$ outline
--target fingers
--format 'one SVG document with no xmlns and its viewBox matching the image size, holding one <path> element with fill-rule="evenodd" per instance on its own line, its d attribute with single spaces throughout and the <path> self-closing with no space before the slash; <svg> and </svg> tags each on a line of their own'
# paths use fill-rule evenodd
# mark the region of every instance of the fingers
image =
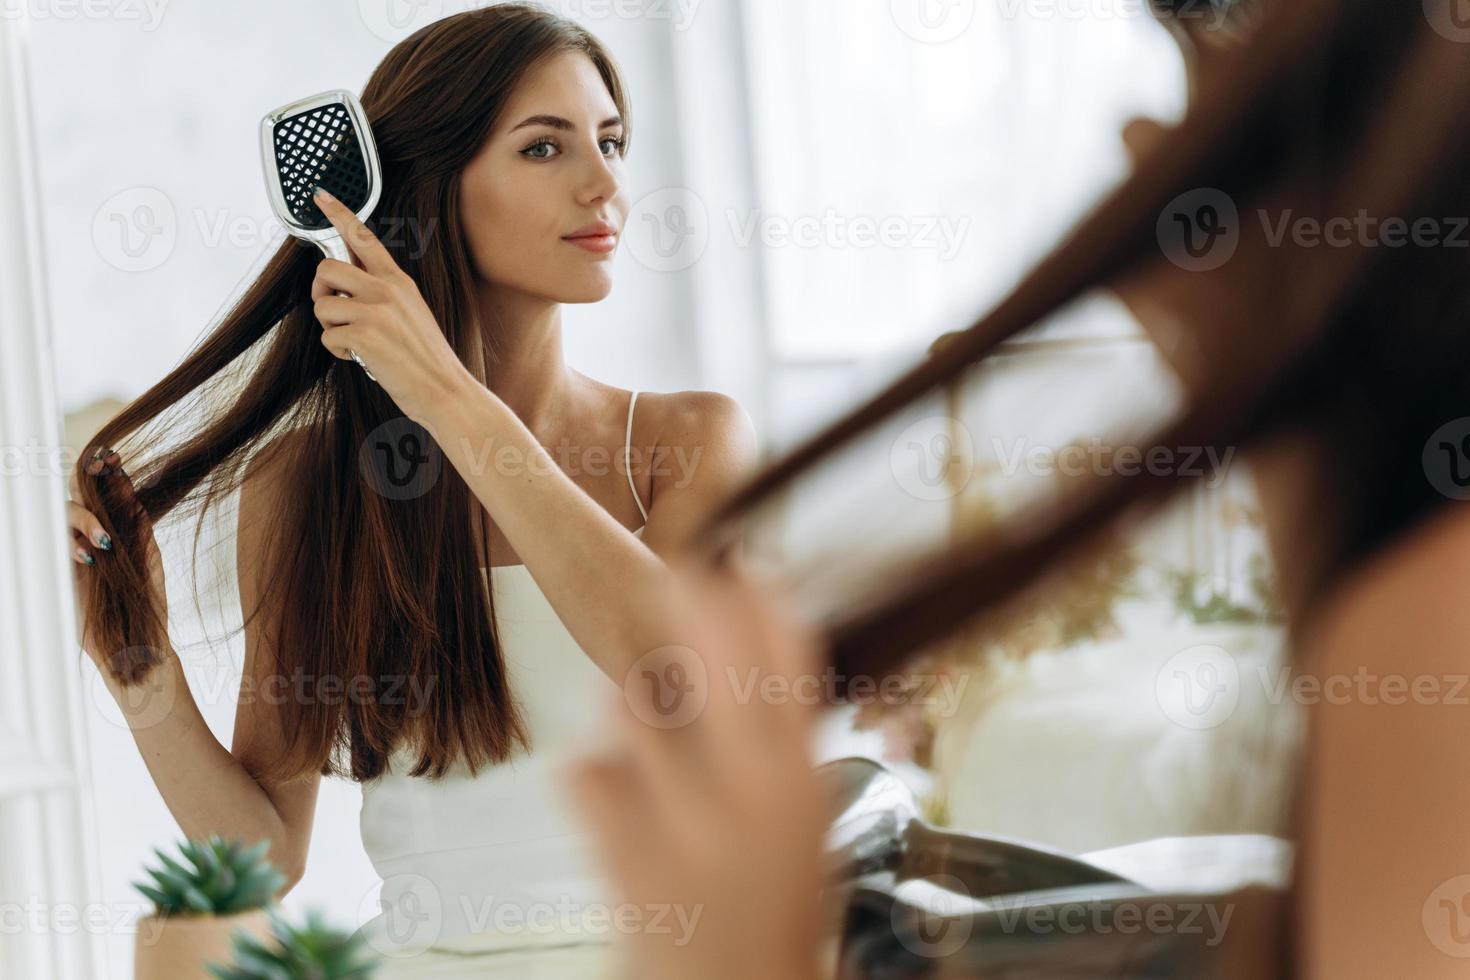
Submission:
<svg viewBox="0 0 1470 980">
<path fill-rule="evenodd" d="M 376 297 L 377 280 L 366 271 L 348 263 L 324 257 L 318 264 L 315 278 L 312 283 L 311 296 L 313 301 L 342 292 L 352 297 L 368 301 Z"/>
<path fill-rule="evenodd" d="M 599 843 L 599 848 L 613 880 L 626 883 L 640 881 L 640 866 L 646 864 L 650 838 L 657 840 L 661 823 L 649 809 L 647 795 L 640 791 L 640 780 L 630 758 L 605 755 L 596 755 L 574 761 L 562 771 L 562 779 L 570 792 L 572 803 Z"/>
<path fill-rule="evenodd" d="M 351 360 L 348 349 L 356 349 L 361 356 L 370 356 L 369 350 L 363 343 L 358 334 L 359 328 L 349 325 L 327 325 L 321 335 L 321 343 L 338 359 Z"/>
<path fill-rule="evenodd" d="M 97 517 L 74 499 L 67 499 L 67 518 L 69 527 L 68 540 L 72 560 L 78 564 L 87 565 L 95 564 L 95 553 L 112 551 L 112 541 Z M 82 468 L 91 476 L 101 478 L 120 469 L 121 457 L 115 450 L 99 450 Z M 69 476 L 70 497 L 81 496 L 74 469 Z"/>
<path fill-rule="evenodd" d="M 72 529 L 97 547 L 106 550 L 112 550 L 112 543 L 110 537 L 96 517 L 80 505 L 73 502 L 68 502 L 69 519 Z"/>
<path fill-rule="evenodd" d="M 320 323 L 325 327 L 346 325 L 355 322 L 360 313 L 360 305 L 350 298 L 332 295 L 326 295 L 314 302 L 314 312 Z"/>
<path fill-rule="evenodd" d="M 381 276 L 397 273 L 401 270 L 391 255 L 368 227 L 349 209 L 324 189 L 319 188 L 314 197 L 314 201 L 341 235 L 354 256 L 360 261 L 367 272 Z"/>
</svg>

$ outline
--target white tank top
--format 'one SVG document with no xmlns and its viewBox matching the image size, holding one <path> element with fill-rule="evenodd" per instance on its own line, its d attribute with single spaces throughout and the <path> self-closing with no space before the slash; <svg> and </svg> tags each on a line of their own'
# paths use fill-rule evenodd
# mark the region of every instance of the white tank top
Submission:
<svg viewBox="0 0 1470 980">
<path fill-rule="evenodd" d="M 361 837 L 366 852 L 383 881 L 379 915 L 362 928 L 374 946 L 392 957 L 430 948 L 465 951 L 609 943 L 615 936 L 615 901 L 592 853 L 590 836 L 574 816 L 562 785 L 561 764 L 596 745 L 614 684 L 578 646 L 523 564 L 487 569 L 511 692 L 521 707 L 534 749 L 470 775 L 461 762 L 440 780 L 406 776 L 414 756 L 405 745 L 395 752 L 384 775 L 362 785 Z M 631 490 L 646 524 L 647 514 L 633 481 L 629 464 L 635 391 L 630 399 L 624 460 Z"/>
</svg>

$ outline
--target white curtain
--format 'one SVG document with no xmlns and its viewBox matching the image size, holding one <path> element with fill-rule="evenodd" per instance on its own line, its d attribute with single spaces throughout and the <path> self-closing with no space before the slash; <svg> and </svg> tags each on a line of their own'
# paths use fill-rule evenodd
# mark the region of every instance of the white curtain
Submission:
<svg viewBox="0 0 1470 980">
<path fill-rule="evenodd" d="M 85 745 L 80 726 L 81 698 L 69 568 L 66 557 L 65 470 L 71 459 L 59 451 L 61 423 L 42 284 L 25 55 L 28 22 L 24 9 L 0 18 L 0 210 L 10 218 L 0 225 L 0 491 L 0 637 L 0 825 L 0 977 L 101 977 L 103 935 L 121 911 L 100 904 Z"/>
<path fill-rule="evenodd" d="M 1184 68 L 1177 48 L 1140 0 L 810 0 L 746 0 L 748 55 L 760 209 L 731 233 L 754 227 L 763 237 L 773 342 L 778 357 L 790 360 L 839 358 L 921 343 L 962 325 L 999 298 L 1128 167 L 1119 129 L 1132 115 L 1175 116 L 1184 105 Z M 1114 322 L 1069 325 L 1093 336 L 1118 329 Z"/>
</svg>

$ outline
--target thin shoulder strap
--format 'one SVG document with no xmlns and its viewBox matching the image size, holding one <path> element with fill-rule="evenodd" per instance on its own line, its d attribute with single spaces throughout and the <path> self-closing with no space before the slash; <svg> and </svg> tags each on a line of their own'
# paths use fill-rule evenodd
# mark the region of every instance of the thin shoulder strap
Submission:
<svg viewBox="0 0 1470 980">
<path fill-rule="evenodd" d="M 631 467 L 631 438 L 634 409 L 639 392 L 635 389 L 630 397 L 625 440 L 625 468 L 630 488 L 646 525 L 648 515 L 639 495 L 633 479 Z"/>
</svg>

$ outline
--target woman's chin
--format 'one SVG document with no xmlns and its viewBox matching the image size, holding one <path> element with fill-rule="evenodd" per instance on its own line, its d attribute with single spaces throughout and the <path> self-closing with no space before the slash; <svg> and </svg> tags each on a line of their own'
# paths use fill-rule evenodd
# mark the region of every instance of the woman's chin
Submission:
<svg viewBox="0 0 1470 980">
<path fill-rule="evenodd" d="M 599 275 L 584 275 L 563 283 L 556 296 L 557 301 L 566 304 L 583 304 L 600 302 L 611 293 L 613 282 L 610 274 L 603 273 Z"/>
</svg>

